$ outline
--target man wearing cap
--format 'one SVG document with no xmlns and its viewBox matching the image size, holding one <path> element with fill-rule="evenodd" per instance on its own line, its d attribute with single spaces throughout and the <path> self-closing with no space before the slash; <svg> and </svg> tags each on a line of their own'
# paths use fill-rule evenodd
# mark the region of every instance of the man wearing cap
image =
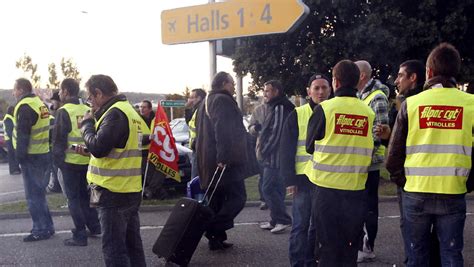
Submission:
<svg viewBox="0 0 474 267">
<path fill-rule="evenodd" d="M 308 121 L 315 107 L 323 101 L 328 99 L 331 89 L 329 80 L 323 74 L 315 74 L 310 77 L 308 84 L 307 93 L 309 97 L 308 103 L 298 107 L 290 113 L 284 125 L 280 145 L 281 156 L 280 161 L 280 175 L 285 178 L 286 185 L 288 186 L 287 191 L 293 194 L 293 205 L 292 209 L 293 223 L 289 243 L 289 257 L 291 266 L 314 266 L 316 262 L 314 253 L 316 242 L 316 230 L 313 224 L 310 223 L 311 219 L 311 199 L 314 188 L 314 184 L 310 182 L 308 178 L 304 173 L 306 165 L 311 163 L 311 155 L 306 152 L 305 147 Z"/>
</svg>

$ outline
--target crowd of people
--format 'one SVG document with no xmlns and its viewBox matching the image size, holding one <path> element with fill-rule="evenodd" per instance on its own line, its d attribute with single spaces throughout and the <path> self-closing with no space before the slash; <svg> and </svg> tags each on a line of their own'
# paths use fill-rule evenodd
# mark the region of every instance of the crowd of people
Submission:
<svg viewBox="0 0 474 267">
<path fill-rule="evenodd" d="M 260 228 L 274 234 L 282 233 L 291 228 L 288 251 L 290 266 L 356 266 L 358 262 L 374 259 L 378 224 L 378 191 L 381 169 L 386 166 L 392 181 L 396 184 L 401 217 L 400 227 L 404 242 L 407 266 L 463 266 L 463 232 L 466 215 L 465 194 L 474 189 L 474 175 L 471 171 L 474 136 L 474 96 L 458 89 L 456 79 L 461 69 L 461 58 L 455 47 L 443 42 L 432 50 L 425 64 L 418 60 L 408 60 L 401 64 L 395 82 L 398 94 L 392 96 L 387 86 L 373 76 L 371 64 L 365 61 L 340 60 L 332 69 L 332 79 L 319 72 L 311 76 L 307 86 L 307 101 L 297 107 L 286 98 L 281 82 L 274 80 L 266 81 L 263 92 L 265 102 L 255 108 L 247 130 L 243 124 L 241 112 L 234 98 L 235 82 L 230 74 L 221 71 L 215 75 L 209 92 L 199 89 L 193 90 L 187 104 L 186 121 L 189 125 L 192 155 L 192 178 L 198 176 L 202 190 L 218 186 L 209 206 L 214 212 L 205 234 L 210 251 L 226 250 L 234 245 L 228 241 L 227 231 L 234 227 L 234 219 L 244 207 L 247 198 L 244 180 L 248 177 L 251 154 L 255 153 L 260 169 L 259 189 L 263 208 L 269 207 L 269 220 L 261 223 Z M 143 178 L 156 176 L 155 171 L 144 172 L 155 115 L 150 101 L 141 101 L 138 113 L 108 75 L 93 75 L 86 83 L 87 105 L 79 97 L 79 83 L 73 79 L 62 80 L 58 94 L 59 102 L 52 127 L 49 108 L 33 92 L 31 82 L 22 78 L 15 81 L 13 93 L 18 102 L 8 110 L 5 121 L 10 159 L 10 175 L 22 173 L 28 207 L 33 223 L 31 233 L 22 240 L 30 242 L 48 239 L 56 232 L 45 196 L 53 163 L 62 172 L 63 187 L 74 226 L 71 237 L 63 241 L 65 246 L 87 246 L 88 237 L 101 235 L 104 260 L 107 266 L 146 266 L 140 231 L 139 208 L 143 197 L 164 194 L 157 191 L 162 180 Z M 211 185 L 210 180 L 217 169 L 225 170 L 220 183 Z M 291 194 L 293 202 L 291 214 L 286 210 L 285 198 Z M 144 179 L 148 189 L 142 193 Z M 250 145 L 256 139 L 255 152 Z"/>
</svg>

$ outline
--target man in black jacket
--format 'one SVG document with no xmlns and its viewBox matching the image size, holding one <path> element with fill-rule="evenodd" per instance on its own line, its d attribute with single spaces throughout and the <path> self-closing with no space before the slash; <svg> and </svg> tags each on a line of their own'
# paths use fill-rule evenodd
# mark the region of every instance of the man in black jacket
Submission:
<svg viewBox="0 0 474 267">
<path fill-rule="evenodd" d="M 312 207 L 311 202 L 314 185 L 304 173 L 305 164 L 311 164 L 311 155 L 306 153 L 305 148 L 307 124 L 314 108 L 323 101 L 328 99 L 331 89 L 329 79 L 320 74 L 315 74 L 310 77 L 308 84 L 307 92 L 309 97 L 308 103 L 299 107 L 292 111 L 286 120 L 283 130 L 280 145 L 280 175 L 285 178 L 285 182 L 288 187 L 287 190 L 293 194 L 293 205 L 292 209 L 293 223 L 289 243 L 289 257 L 291 266 L 314 266 L 316 263 L 314 253 L 316 242 L 316 230 L 314 224 L 310 225 Z"/>
<path fill-rule="evenodd" d="M 449 44 L 443 42 L 432 50 L 426 62 L 426 80 L 423 92 L 409 98 L 401 105 L 390 142 L 386 165 L 391 177 L 399 186 L 403 186 L 402 199 L 404 222 L 404 238 L 406 243 L 410 244 L 408 252 L 408 266 L 427 266 L 431 264 L 429 256 L 432 236 L 428 234 L 433 228 L 439 240 L 438 250 L 441 254 L 442 265 L 462 266 L 463 232 L 466 210 L 465 193 L 472 191 L 473 172 L 468 172 L 474 162 L 472 144 L 472 133 L 474 127 L 472 98 L 468 95 L 458 91 L 455 78 L 460 70 L 461 58 L 456 48 Z M 447 116 L 447 108 L 462 110 L 457 116 Z M 429 124 L 424 122 L 426 110 L 435 115 L 429 118 Z M 461 147 L 461 150 L 449 149 L 456 146 Z M 465 139 L 459 142 L 460 136 Z M 437 123 L 440 119 L 444 123 Z"/>
<path fill-rule="evenodd" d="M 236 102 L 232 96 L 235 90 L 235 84 L 233 79 L 227 72 L 218 72 L 212 82 L 212 88 L 207 97 L 199 107 L 197 112 L 196 127 L 197 132 L 196 149 L 201 188 L 214 187 L 216 181 L 210 186 L 211 179 L 218 166 L 221 171 L 225 166 L 225 172 L 209 205 L 214 210 L 215 214 L 210 223 L 206 233 L 209 243 L 210 250 L 221 250 L 231 247 L 231 243 L 224 242 L 227 240 L 226 230 L 233 228 L 234 224 L 233 220 L 238 215 L 245 205 L 246 195 L 244 180 L 244 171 L 246 163 L 246 132 L 241 113 Z"/>
<path fill-rule="evenodd" d="M 103 75 L 94 75 L 86 82 L 88 97 L 93 113 L 87 112 L 84 116 L 81 128 L 82 136 L 88 151 L 92 154 L 87 175 L 87 179 L 93 189 L 92 196 L 98 196 L 94 203 L 98 208 L 102 234 L 102 247 L 105 264 L 109 266 L 145 266 L 146 264 L 140 232 L 140 224 L 138 211 L 141 201 L 141 156 L 140 147 L 142 136 L 140 129 L 147 127 L 123 94 L 119 96 L 117 86 L 109 76 Z M 78 152 L 84 153 L 82 145 Z"/>
<path fill-rule="evenodd" d="M 78 82 L 70 78 L 63 80 L 60 86 L 59 96 L 63 106 L 56 111 L 55 125 L 53 132 L 53 158 L 54 164 L 60 168 L 63 175 L 64 185 L 64 190 L 68 200 L 68 206 L 75 228 L 71 230 L 73 234 L 72 238 L 64 240 L 65 246 L 87 246 L 87 238 L 86 225 L 91 235 L 99 235 L 101 232 L 97 211 L 89 206 L 89 195 L 86 177 L 89 160 L 89 154 L 83 155 L 77 153 L 72 149 L 71 145 L 84 145 L 79 126 L 84 113 L 90 109 L 78 98 L 79 88 Z"/>
<path fill-rule="evenodd" d="M 12 140 L 12 136 L 13 132 L 14 124 L 13 114 L 14 106 L 10 106 L 7 108 L 7 112 L 3 120 L 4 128 L 4 137 L 7 148 L 8 154 L 9 171 L 10 175 L 16 175 L 21 174 L 21 171 L 18 163 L 15 157 L 15 151 L 13 147 Z"/>
<path fill-rule="evenodd" d="M 265 119 L 261 132 L 259 145 L 257 148 L 257 158 L 262 161 L 264 168 L 262 190 L 266 202 L 270 210 L 271 221 L 260 224 L 260 229 L 268 230 L 272 233 L 281 233 L 291 225 L 291 218 L 287 213 L 284 201 L 285 195 L 285 188 L 284 179 L 280 174 L 280 154 L 279 150 L 281 133 L 282 133 L 284 122 L 287 117 L 294 109 L 294 105 L 284 96 L 283 88 L 280 81 L 272 80 L 265 83 L 264 94 L 264 99 L 269 108 L 269 112 Z"/>
<path fill-rule="evenodd" d="M 33 221 L 33 227 L 30 234 L 23 239 L 24 242 L 30 242 L 48 239 L 55 233 L 52 219 L 49 210 L 45 194 L 45 189 L 48 183 L 50 177 L 45 174 L 49 171 L 50 152 L 49 147 L 49 110 L 39 98 L 39 97 L 32 93 L 32 85 L 27 79 L 21 78 L 15 81 L 13 94 L 18 101 L 15 107 L 14 113 L 15 127 L 13 133 L 13 145 L 15 149 L 17 159 L 21 166 L 25 190 L 25 194 L 29 211 Z"/>
</svg>

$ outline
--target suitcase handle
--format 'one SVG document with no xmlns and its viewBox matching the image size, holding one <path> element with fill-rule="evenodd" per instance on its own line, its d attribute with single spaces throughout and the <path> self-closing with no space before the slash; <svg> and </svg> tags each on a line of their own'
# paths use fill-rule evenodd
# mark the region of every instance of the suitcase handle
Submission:
<svg viewBox="0 0 474 267">
<path fill-rule="evenodd" d="M 224 165 L 214 188 L 207 202 L 207 206 L 209 205 L 211 201 L 219 183 L 223 175 L 226 168 Z M 215 179 L 219 169 L 221 168 L 218 166 L 215 171 L 213 176 L 208 187 L 205 192 L 204 196 L 203 197 L 203 201 L 205 200 L 207 196 L 212 184 Z"/>
</svg>

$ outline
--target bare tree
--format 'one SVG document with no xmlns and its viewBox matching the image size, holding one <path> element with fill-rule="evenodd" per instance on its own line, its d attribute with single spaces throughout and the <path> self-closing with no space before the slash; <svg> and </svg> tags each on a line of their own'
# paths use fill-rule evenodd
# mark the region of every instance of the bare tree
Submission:
<svg viewBox="0 0 474 267">
<path fill-rule="evenodd" d="M 33 64 L 32 59 L 32 58 L 25 53 L 17 62 L 16 60 L 16 68 L 23 70 L 25 74 L 29 73 L 32 84 L 34 88 L 40 88 L 40 83 L 41 77 L 37 72 L 38 67 L 37 64 Z"/>
</svg>

